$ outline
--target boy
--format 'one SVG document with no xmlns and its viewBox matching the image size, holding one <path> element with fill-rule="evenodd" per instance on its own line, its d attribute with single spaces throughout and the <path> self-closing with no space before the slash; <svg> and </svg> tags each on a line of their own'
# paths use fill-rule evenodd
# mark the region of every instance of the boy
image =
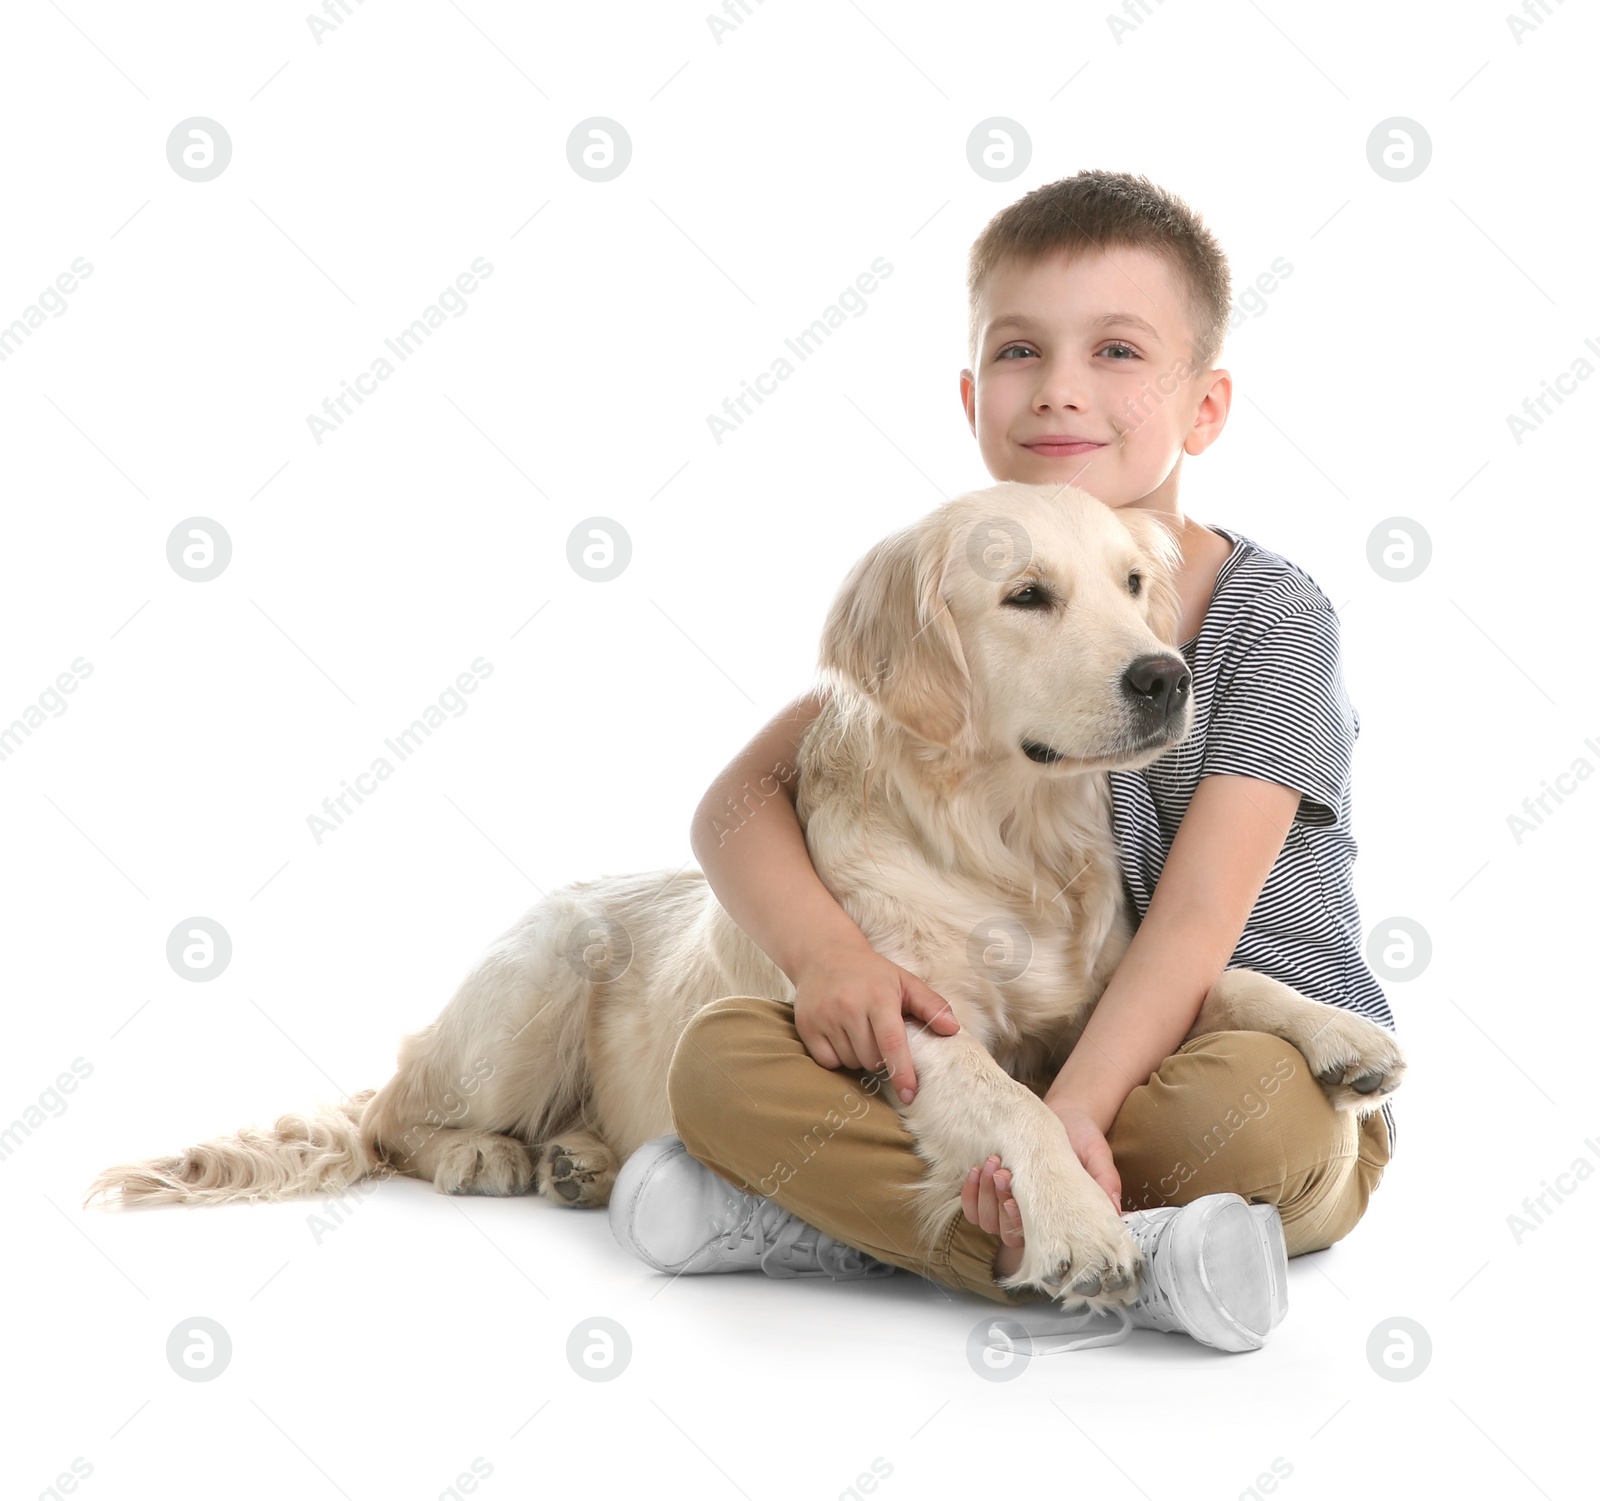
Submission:
<svg viewBox="0 0 1600 1501">
<path fill-rule="evenodd" d="M 969 253 L 969 367 L 960 374 L 965 413 L 993 479 L 1074 484 L 1107 505 L 1159 512 L 1181 542 L 1179 645 L 1194 674 L 1195 728 L 1188 740 L 1142 771 L 1109 773 L 1125 886 L 1139 927 L 1080 1040 L 1053 1080 L 1029 1081 L 1059 1117 L 1082 1164 L 1127 1216 L 1149 1262 L 1209 1286 L 1223 1259 L 1275 1301 L 1267 1327 L 1283 1315 L 1282 1258 L 1331 1245 L 1357 1222 L 1392 1153 L 1392 1106 L 1357 1121 L 1333 1111 L 1298 1050 L 1262 1032 L 1226 1032 L 1183 1042 L 1214 979 L 1229 964 L 1261 970 L 1309 995 L 1394 1028 L 1386 999 L 1365 962 L 1351 878 L 1349 763 L 1360 721 L 1343 690 L 1337 613 L 1309 575 L 1238 533 L 1185 519 L 1177 500 L 1182 454 L 1201 454 L 1224 430 L 1232 379 L 1216 365 L 1231 310 L 1228 263 L 1212 235 L 1181 201 L 1139 177 L 1091 170 L 1035 190 L 992 219 Z M 922 1175 L 910 1134 L 869 1074 L 860 1097 L 837 1070 L 888 1071 L 888 1084 L 909 1101 L 917 1087 L 904 1034 L 906 1015 L 945 1035 L 958 1027 L 948 1006 L 918 978 L 877 954 L 814 873 L 794 810 L 794 747 L 822 701 L 811 693 L 779 712 L 712 784 L 693 818 L 692 849 L 722 905 L 794 983 L 794 1002 L 731 996 L 701 1010 L 677 1049 L 668 1088 L 679 1133 L 641 1147 L 617 1179 L 610 1216 L 620 1241 L 659 1269 L 683 1272 L 760 1267 L 773 1275 L 879 1276 L 900 1267 L 999 1302 L 1025 1303 L 1045 1296 L 997 1286 L 1021 1262 L 1024 1234 L 1003 1163 L 975 1164 L 944 1243 L 918 1254 L 898 1191 Z M 1180 1205 L 1210 1215 L 1235 1194 L 1254 1203 L 1245 1238 L 1166 1236 Z M 784 790 L 725 835 L 718 822 L 737 791 L 776 775 Z M 1159 1306 L 1133 1319 L 1221 1344 Z M 1178 1241 L 1214 1258 L 1212 1267 L 1175 1268 Z M 1257 1327 L 1223 1348 L 1257 1348 L 1267 1329 Z"/>
</svg>

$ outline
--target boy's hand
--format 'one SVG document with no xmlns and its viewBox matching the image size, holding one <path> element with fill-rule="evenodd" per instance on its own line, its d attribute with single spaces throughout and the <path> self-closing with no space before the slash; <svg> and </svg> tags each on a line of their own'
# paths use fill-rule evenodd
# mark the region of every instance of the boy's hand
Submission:
<svg viewBox="0 0 1600 1501">
<path fill-rule="evenodd" d="M 1118 1213 L 1123 1213 L 1120 1188 L 1120 1177 L 1105 1135 L 1095 1120 L 1084 1110 L 1046 1099 L 1046 1103 L 1062 1122 L 1074 1151 L 1089 1176 L 1106 1191 Z"/>
<path fill-rule="evenodd" d="M 1011 1275 L 1021 1263 L 1024 1232 L 1019 1210 L 1013 1195 L 1010 1171 L 1001 1165 L 999 1157 L 992 1153 L 984 1163 L 969 1170 L 961 1191 L 961 1202 L 964 1217 L 987 1232 L 999 1235 L 1003 1243 L 1002 1250 L 997 1254 L 995 1271 L 1002 1276 Z"/>
<path fill-rule="evenodd" d="M 961 1191 L 961 1203 L 964 1217 L 984 1230 L 1000 1236 L 1003 1245 L 996 1258 L 995 1269 L 1000 1276 L 1010 1275 L 1020 1265 L 1025 1237 L 1020 1211 L 1013 1195 L 1011 1173 L 993 1153 L 983 1163 L 970 1169 Z M 1069 1141 L 1085 1170 L 1107 1193 L 1118 1213 L 1122 1213 L 1119 1175 L 1103 1131 L 1087 1112 L 1064 1104 L 1047 1102 L 1068 1133 Z"/>
<path fill-rule="evenodd" d="M 794 1009 L 796 1029 L 812 1057 L 823 1067 L 874 1070 L 890 1064 L 890 1084 L 908 1104 L 918 1088 L 902 1017 L 910 1014 L 945 1036 L 960 1029 L 948 1003 L 914 975 L 862 944 L 843 950 L 826 950 L 815 955 L 795 979 Z"/>
</svg>

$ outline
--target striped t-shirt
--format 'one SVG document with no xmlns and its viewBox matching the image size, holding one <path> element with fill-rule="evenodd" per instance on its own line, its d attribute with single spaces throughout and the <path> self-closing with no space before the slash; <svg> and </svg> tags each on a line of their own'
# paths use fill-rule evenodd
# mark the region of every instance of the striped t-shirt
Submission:
<svg viewBox="0 0 1600 1501">
<path fill-rule="evenodd" d="M 1215 581 L 1212 599 L 1198 636 L 1180 647 L 1193 676 L 1194 727 L 1186 740 L 1142 770 L 1109 772 L 1125 889 L 1136 923 L 1143 920 L 1173 840 L 1201 776 L 1222 772 L 1273 781 L 1302 793 L 1296 816 L 1227 966 L 1255 969 L 1318 1001 L 1351 1009 L 1394 1032 L 1388 1000 L 1364 958 L 1362 926 L 1353 889 L 1352 868 L 1358 847 L 1351 829 L 1350 769 L 1360 722 L 1342 679 L 1338 614 L 1316 583 L 1300 568 L 1237 532 L 1213 526 L 1233 546 Z M 1391 1101 L 1382 1107 L 1393 1151 L 1397 1135 Z"/>
</svg>

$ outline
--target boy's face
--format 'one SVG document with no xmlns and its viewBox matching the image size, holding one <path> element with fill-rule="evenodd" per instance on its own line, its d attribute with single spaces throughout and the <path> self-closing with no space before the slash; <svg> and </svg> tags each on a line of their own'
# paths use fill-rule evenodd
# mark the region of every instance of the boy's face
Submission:
<svg viewBox="0 0 1600 1501">
<path fill-rule="evenodd" d="M 1178 458 L 1202 452 L 1222 432 L 1231 396 L 1231 379 L 1225 370 L 1194 371 L 1192 339 L 1182 284 L 1163 259 L 1144 249 L 1089 252 L 1072 260 L 1057 255 L 1026 268 L 1007 261 L 994 269 L 980 295 L 977 367 L 961 373 L 962 400 L 986 466 L 997 481 L 1053 482 L 1077 485 L 1113 508 L 1130 505 L 1176 514 Z M 1088 440 L 1093 447 L 1044 446 L 1040 440 L 1055 437 Z"/>
</svg>

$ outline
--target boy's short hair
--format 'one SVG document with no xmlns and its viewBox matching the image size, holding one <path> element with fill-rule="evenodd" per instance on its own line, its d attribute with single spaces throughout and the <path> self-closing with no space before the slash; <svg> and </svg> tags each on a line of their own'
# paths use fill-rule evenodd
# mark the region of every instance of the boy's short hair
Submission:
<svg viewBox="0 0 1600 1501">
<path fill-rule="evenodd" d="M 1073 257 L 1086 251 L 1141 248 L 1163 257 L 1187 286 L 1192 358 L 1198 371 L 1211 368 L 1220 354 L 1231 315 L 1231 277 L 1226 255 L 1202 219 L 1179 198 L 1142 176 L 1101 170 L 1088 170 L 1034 189 L 993 217 L 975 241 L 968 255 L 969 365 L 976 373 L 979 338 L 979 295 L 989 274 L 1001 261 L 1013 259 L 1027 266 L 1061 252 Z"/>
</svg>

